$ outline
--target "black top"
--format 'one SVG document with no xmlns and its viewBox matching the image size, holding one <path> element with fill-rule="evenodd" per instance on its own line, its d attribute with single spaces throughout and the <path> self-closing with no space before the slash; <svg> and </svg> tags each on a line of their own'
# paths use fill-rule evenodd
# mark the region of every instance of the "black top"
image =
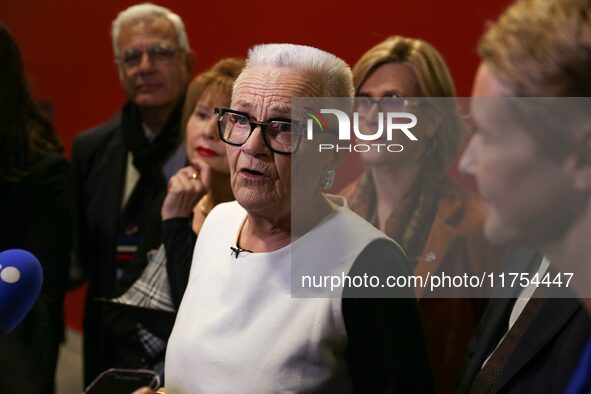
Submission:
<svg viewBox="0 0 591 394">
<path fill-rule="evenodd" d="M 134 259 L 126 267 L 116 284 L 113 293 L 113 297 L 118 297 L 127 291 L 142 274 L 148 263 L 148 252 L 158 248 L 164 243 L 167 259 L 167 270 L 174 308 L 178 310 L 185 289 L 187 285 L 190 269 L 193 249 L 196 241 L 196 236 L 192 231 L 190 218 L 176 218 L 162 222 L 160 211 L 166 193 L 153 201 L 146 219 L 150 225 L 146 227 Z M 164 320 L 147 316 L 141 319 L 131 315 L 126 310 L 110 304 L 102 304 L 105 331 L 117 342 L 117 347 L 113 349 L 115 358 L 118 362 L 117 366 L 125 368 L 151 368 L 164 361 L 165 351 L 155 356 L 150 356 L 141 342 L 138 335 L 138 323 L 153 334 L 166 341 L 173 328 L 174 318 Z"/>
<path fill-rule="evenodd" d="M 344 290 L 342 304 L 343 316 L 347 332 L 346 360 L 356 393 L 435 393 L 434 382 L 426 351 L 423 330 L 413 289 L 391 289 L 378 287 L 358 289 L 348 288 Z M 383 239 L 371 242 L 357 258 L 348 276 L 374 275 L 380 277 L 380 283 L 385 283 L 388 276 L 408 275 L 408 264 L 402 251 L 391 242 Z"/>
<path fill-rule="evenodd" d="M 191 223 L 191 219 L 179 218 L 173 218 L 163 222 L 162 237 L 166 252 L 167 260 L 167 271 L 172 295 L 172 299 L 176 309 L 178 309 L 188 282 L 194 248 L 197 236 L 192 230 Z"/>
</svg>

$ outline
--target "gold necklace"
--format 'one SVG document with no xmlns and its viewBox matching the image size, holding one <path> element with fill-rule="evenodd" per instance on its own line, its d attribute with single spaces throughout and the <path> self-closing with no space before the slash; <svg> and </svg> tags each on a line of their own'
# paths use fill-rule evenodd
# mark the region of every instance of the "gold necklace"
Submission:
<svg viewBox="0 0 591 394">
<path fill-rule="evenodd" d="M 213 208 L 213 204 L 210 201 L 209 196 L 210 195 L 206 194 L 200 200 L 197 205 L 197 209 L 205 216 L 206 216 L 210 213 Z"/>
</svg>

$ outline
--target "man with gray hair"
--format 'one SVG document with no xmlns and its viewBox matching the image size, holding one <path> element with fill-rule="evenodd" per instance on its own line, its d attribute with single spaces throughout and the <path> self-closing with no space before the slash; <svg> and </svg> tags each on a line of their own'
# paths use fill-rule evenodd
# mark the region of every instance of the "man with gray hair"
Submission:
<svg viewBox="0 0 591 394">
<path fill-rule="evenodd" d="M 111 298 L 117 281 L 133 258 L 145 227 L 151 223 L 145 223 L 146 212 L 166 189 L 167 179 L 186 163 L 183 151 L 179 146 L 180 136 L 180 118 L 186 89 L 193 70 L 193 57 L 181 18 L 166 8 L 148 3 L 131 6 L 118 14 L 112 25 L 112 37 L 115 61 L 121 85 L 128 98 L 121 110 L 107 122 L 80 134 L 74 142 L 72 159 L 75 176 L 77 199 L 77 237 L 76 250 L 77 260 L 87 276 L 89 283 L 84 322 L 84 356 L 85 380 L 87 384 L 99 373 L 111 366 L 125 364 L 114 357 L 114 345 L 104 329 L 104 313 L 95 298 Z"/>
</svg>

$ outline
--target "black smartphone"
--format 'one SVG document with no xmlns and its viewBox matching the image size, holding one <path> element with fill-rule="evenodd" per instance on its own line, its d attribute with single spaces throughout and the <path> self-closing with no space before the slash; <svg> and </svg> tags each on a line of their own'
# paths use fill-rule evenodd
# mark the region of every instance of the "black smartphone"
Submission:
<svg viewBox="0 0 591 394">
<path fill-rule="evenodd" d="M 160 382 L 159 375 L 155 372 L 150 370 L 136 369 L 109 369 L 100 374 L 84 391 L 85 394 L 130 394 L 139 388 L 147 386 L 155 390 L 159 388 Z"/>
</svg>

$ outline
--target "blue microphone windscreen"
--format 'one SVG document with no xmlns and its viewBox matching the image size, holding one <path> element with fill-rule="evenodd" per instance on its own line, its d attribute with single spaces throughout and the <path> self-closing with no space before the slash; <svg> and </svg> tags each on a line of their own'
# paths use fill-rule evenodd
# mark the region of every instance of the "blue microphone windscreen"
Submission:
<svg viewBox="0 0 591 394">
<path fill-rule="evenodd" d="M 0 253 L 0 335 L 5 335 L 11 332 L 24 318 L 35 302 L 41 290 L 43 279 L 43 274 L 41 266 L 37 258 L 32 254 L 24 250 L 16 249 L 10 249 Z"/>
</svg>

